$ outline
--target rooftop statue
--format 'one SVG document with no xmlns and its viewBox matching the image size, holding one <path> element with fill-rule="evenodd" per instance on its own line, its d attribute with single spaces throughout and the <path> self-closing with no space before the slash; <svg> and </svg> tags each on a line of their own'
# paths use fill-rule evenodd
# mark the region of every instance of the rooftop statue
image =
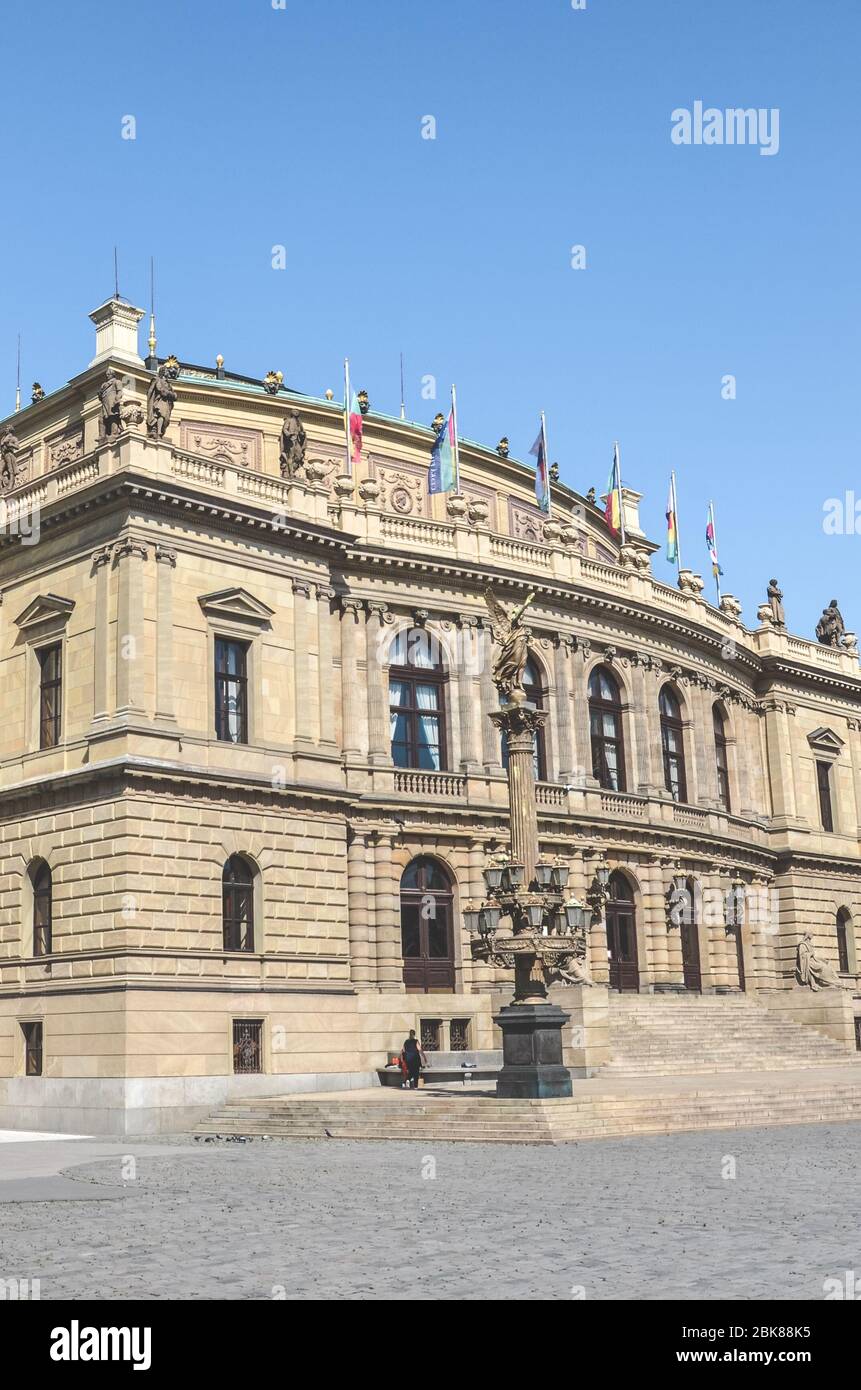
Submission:
<svg viewBox="0 0 861 1390">
<path fill-rule="evenodd" d="M 5 493 L 11 491 L 14 487 L 16 482 L 18 455 L 20 447 L 19 442 L 11 426 L 7 424 L 0 438 L 0 492 Z"/>
<path fill-rule="evenodd" d="M 769 582 L 767 590 L 767 599 L 772 615 L 772 620 L 776 626 L 785 626 L 785 616 L 783 604 L 783 594 L 779 587 L 776 579 L 772 578 Z"/>
<path fill-rule="evenodd" d="M 291 407 L 283 420 L 280 441 L 280 464 L 281 476 L 285 478 L 294 478 L 305 463 L 306 434 L 297 409 Z"/>
<path fill-rule="evenodd" d="M 113 369 L 109 367 L 106 372 L 105 379 L 98 393 L 102 411 L 101 430 L 101 439 L 107 439 L 118 436 L 123 432 L 124 424 L 122 417 L 123 391 L 122 381 L 117 377 Z"/>
<path fill-rule="evenodd" d="M 836 600 L 834 598 L 823 612 L 816 628 L 816 637 L 821 644 L 833 647 L 842 647 L 846 628 Z"/>
<path fill-rule="evenodd" d="M 493 637 L 500 649 L 494 661 L 492 679 L 504 700 L 522 703 L 525 698 L 523 687 L 523 676 L 528 658 L 528 634 L 522 620 L 525 611 L 535 598 L 534 591 L 530 592 L 523 603 L 509 615 L 488 586 L 485 592 L 485 599 L 492 618 L 491 628 Z"/>
<path fill-rule="evenodd" d="M 147 433 L 150 438 L 159 439 L 163 438 L 170 420 L 176 396 L 168 376 L 166 365 L 162 364 L 150 384 L 147 395 Z"/>
</svg>

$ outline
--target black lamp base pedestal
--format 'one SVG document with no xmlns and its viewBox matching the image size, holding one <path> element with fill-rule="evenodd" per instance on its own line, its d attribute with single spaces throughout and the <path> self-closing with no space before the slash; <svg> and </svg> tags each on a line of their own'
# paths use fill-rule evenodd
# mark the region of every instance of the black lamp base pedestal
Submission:
<svg viewBox="0 0 861 1390">
<path fill-rule="evenodd" d="M 503 1067 L 498 1076 L 496 1093 L 498 1098 L 521 1099 L 543 1099 L 572 1097 L 572 1083 L 570 1071 L 563 1065 L 562 1030 L 571 1016 L 554 1004 L 511 1004 L 501 1009 L 493 1018 L 503 1035 Z"/>
</svg>

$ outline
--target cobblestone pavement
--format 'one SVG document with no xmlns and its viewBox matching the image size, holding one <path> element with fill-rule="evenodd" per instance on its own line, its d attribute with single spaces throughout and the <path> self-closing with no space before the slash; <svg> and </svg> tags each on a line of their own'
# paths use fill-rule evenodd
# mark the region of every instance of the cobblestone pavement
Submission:
<svg viewBox="0 0 861 1390">
<path fill-rule="evenodd" d="M 120 1200 L 19 1201 L 0 1206 L 0 1277 L 40 1278 L 42 1298 L 267 1299 L 273 1298 L 398 1299 L 419 1287 L 424 1297 L 463 1299 L 661 1299 L 821 1299 L 824 1280 L 861 1270 L 861 1190 L 857 1181 L 861 1125 L 814 1125 L 609 1141 L 560 1146 L 284 1141 L 196 1144 L 193 1152 L 151 1154 L 155 1144 L 129 1140 L 125 1152 L 136 1160 L 136 1173 Z M 123 1159 L 119 1156 L 66 1169 L 68 1176 L 116 1191 Z"/>
</svg>

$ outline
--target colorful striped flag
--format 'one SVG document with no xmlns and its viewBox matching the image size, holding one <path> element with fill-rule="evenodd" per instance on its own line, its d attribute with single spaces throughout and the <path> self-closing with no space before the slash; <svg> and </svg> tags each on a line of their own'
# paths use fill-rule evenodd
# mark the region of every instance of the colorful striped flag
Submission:
<svg viewBox="0 0 861 1390">
<path fill-rule="evenodd" d="M 674 474 L 671 476 L 666 512 L 667 528 L 667 561 L 677 563 L 679 553 Z"/>
<path fill-rule="evenodd" d="M 447 418 L 439 427 L 432 450 L 428 476 L 428 493 L 443 493 L 457 490 L 457 440 L 455 414 L 453 407 Z"/>
<path fill-rule="evenodd" d="M 551 500 L 547 456 L 546 427 L 543 411 L 541 417 L 541 425 L 538 437 L 529 452 L 537 461 L 536 465 L 535 492 L 539 508 L 546 514 L 550 514 Z"/>
<path fill-rule="evenodd" d="M 710 504 L 708 512 L 706 532 L 706 539 L 712 565 L 713 576 L 717 579 L 723 572 L 718 560 L 717 547 L 712 503 Z"/>
<path fill-rule="evenodd" d="M 614 444 L 614 450 L 613 461 L 608 481 L 605 508 L 605 517 L 608 527 L 614 535 L 621 535 L 623 528 L 620 465 L 618 444 Z"/>
</svg>

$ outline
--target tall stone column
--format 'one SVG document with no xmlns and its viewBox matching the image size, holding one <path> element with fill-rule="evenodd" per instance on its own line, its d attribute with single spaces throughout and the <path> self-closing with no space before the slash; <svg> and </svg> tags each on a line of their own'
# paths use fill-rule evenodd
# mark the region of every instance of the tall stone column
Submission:
<svg viewBox="0 0 861 1390">
<path fill-rule="evenodd" d="M 313 738 L 314 703 L 308 654 L 310 634 L 310 618 L 311 586 L 307 581 L 294 580 L 292 586 L 293 593 L 294 639 L 293 667 L 294 673 L 294 697 L 295 741 L 301 743 L 310 743 Z"/>
<path fill-rule="evenodd" d="M 492 720 L 507 740 L 508 752 L 508 782 L 512 862 L 524 864 L 527 887 L 534 879 L 538 848 L 538 834 L 537 811 L 534 775 L 534 740 L 547 718 L 547 712 L 528 707 L 521 702 L 512 702 L 492 714 Z"/>
<path fill-rule="evenodd" d="M 375 837 L 375 875 L 374 879 L 377 985 L 380 990 L 404 991 L 400 920 L 400 871 L 393 861 L 393 849 L 396 837 L 393 832 L 377 831 Z"/>
<path fill-rule="evenodd" d="M 360 625 L 363 606 L 361 600 L 344 597 L 341 601 L 341 685 L 343 754 L 350 760 L 358 758 L 361 752 L 360 725 L 360 715 L 361 687 L 359 679 L 359 651 L 361 634 Z"/>
<path fill-rule="evenodd" d="M 349 932 L 351 971 L 351 981 L 357 989 L 373 989 L 376 984 L 376 959 L 374 935 L 373 908 L 374 847 L 372 835 L 366 827 L 350 826 L 347 857 Z"/>
<path fill-rule="evenodd" d="M 144 563 L 148 556 L 146 546 L 128 537 L 115 547 L 118 577 L 116 673 L 117 714 L 144 714 L 145 643 L 144 638 Z"/>
<path fill-rule="evenodd" d="M 367 642 L 367 675 L 369 742 L 369 762 L 373 765 L 388 765 L 391 760 L 391 743 L 388 706 L 388 672 L 386 624 L 387 608 L 384 603 L 369 602 L 366 630 Z"/>
<path fill-rule="evenodd" d="M 590 658 L 590 642 L 578 642 L 578 646 L 583 658 L 582 667 L 572 659 L 572 666 L 574 750 L 574 781 L 582 785 L 597 786 L 597 782 L 593 775 L 590 720 L 586 666 Z"/>
<path fill-rule="evenodd" d="M 335 745 L 334 677 L 332 618 L 331 603 L 335 596 L 334 589 L 325 585 L 317 585 L 316 590 L 318 639 L 317 645 L 318 657 L 319 735 L 321 743 Z"/>
<path fill-rule="evenodd" d="M 490 631 L 483 624 L 479 631 L 480 657 L 480 679 L 479 684 L 481 713 L 482 759 L 485 770 L 490 773 L 502 773 L 500 734 L 491 721 L 491 714 L 498 709 L 498 697 L 492 678 L 493 657 L 492 652 L 493 643 Z"/>
<path fill-rule="evenodd" d="M 476 716 L 479 711 L 479 702 L 476 698 L 475 673 L 477 665 L 476 643 L 477 617 L 460 615 L 458 619 L 458 638 L 460 645 L 459 661 L 456 674 L 457 678 L 461 765 L 464 771 L 470 772 L 478 770 Z"/>
<path fill-rule="evenodd" d="M 570 782 L 574 775 L 574 762 L 572 732 L 573 713 L 571 703 L 571 663 L 573 647 L 573 638 L 559 635 L 555 641 L 554 664 L 556 715 L 556 737 L 557 759 L 556 775 L 559 781 Z"/>
<path fill-rule="evenodd" d="M 155 548 L 157 583 L 156 689 L 156 701 L 155 718 L 172 722 L 176 721 L 174 702 L 174 641 L 173 618 L 173 572 L 176 566 L 176 552 L 173 548 L 159 544 Z"/>
<path fill-rule="evenodd" d="M 93 661 L 94 697 L 93 722 L 106 719 L 109 712 L 108 664 L 109 622 L 109 583 L 111 551 L 108 546 L 92 554 L 92 562 L 96 579 L 94 626 L 94 646 Z"/>
<path fill-rule="evenodd" d="M 659 768 L 660 748 L 657 683 L 650 679 L 643 661 L 638 660 L 631 666 L 632 702 L 631 715 L 635 733 L 636 751 L 635 786 L 630 789 L 647 795 L 663 784 L 663 772 Z"/>
<path fill-rule="evenodd" d="M 795 711 L 785 701 L 770 699 L 765 706 L 767 757 L 773 816 L 778 817 L 795 817 L 796 809 L 791 734 L 788 723 L 790 710 Z"/>
</svg>

